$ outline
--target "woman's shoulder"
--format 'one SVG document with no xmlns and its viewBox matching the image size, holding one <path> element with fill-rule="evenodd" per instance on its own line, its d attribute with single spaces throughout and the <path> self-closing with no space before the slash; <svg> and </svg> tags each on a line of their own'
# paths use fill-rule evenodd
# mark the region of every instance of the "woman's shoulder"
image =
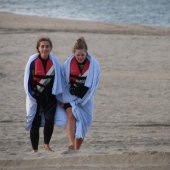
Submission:
<svg viewBox="0 0 170 170">
<path fill-rule="evenodd" d="M 67 56 L 69 57 L 65 60 L 64 65 L 65 65 L 69 64 L 74 57 L 74 55 L 69 55 L 71 56 Z"/>
<path fill-rule="evenodd" d="M 29 58 L 29 61 L 32 61 L 36 59 L 39 55 L 39 53 L 34 53 L 36 54 L 32 54 Z"/>
<path fill-rule="evenodd" d="M 87 58 L 92 62 L 98 65 L 100 65 L 98 60 L 95 58 L 97 57 L 95 57 L 91 54 L 88 53 L 88 54 Z"/>
<path fill-rule="evenodd" d="M 57 64 L 61 65 L 61 64 L 57 56 L 57 55 L 50 53 L 50 55 L 49 55 L 51 60 Z"/>
</svg>

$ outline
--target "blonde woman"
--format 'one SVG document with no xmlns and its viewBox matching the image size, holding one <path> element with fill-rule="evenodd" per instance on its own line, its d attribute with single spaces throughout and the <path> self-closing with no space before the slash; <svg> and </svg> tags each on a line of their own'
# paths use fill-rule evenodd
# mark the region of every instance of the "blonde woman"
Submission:
<svg viewBox="0 0 170 170">
<path fill-rule="evenodd" d="M 63 89 L 63 95 L 64 109 L 66 113 L 66 122 L 63 118 L 63 124 L 66 123 L 66 131 L 68 138 L 69 143 L 68 150 L 79 150 L 88 131 L 91 125 L 93 117 L 94 105 L 94 95 L 97 88 L 99 82 L 100 70 L 99 64 L 97 60 L 93 56 L 89 54 L 86 42 L 84 37 L 80 37 L 76 42 L 73 48 L 73 54 L 68 58 L 64 64 L 63 69 L 64 84 Z M 61 124 L 61 118 L 60 121 Z"/>
</svg>

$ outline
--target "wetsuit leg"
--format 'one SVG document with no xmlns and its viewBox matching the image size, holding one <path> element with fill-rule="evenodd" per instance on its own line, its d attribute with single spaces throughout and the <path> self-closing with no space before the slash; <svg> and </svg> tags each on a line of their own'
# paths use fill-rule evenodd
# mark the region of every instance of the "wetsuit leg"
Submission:
<svg viewBox="0 0 170 170">
<path fill-rule="evenodd" d="M 41 120 L 41 115 L 39 114 L 39 110 L 37 106 L 37 111 L 33 121 L 31 130 L 30 131 L 30 137 L 33 150 L 38 150 L 39 138 L 39 131 Z"/>
<path fill-rule="evenodd" d="M 48 110 L 47 108 L 44 112 L 45 121 L 44 132 L 44 144 L 49 144 L 49 143 L 51 139 L 54 127 L 54 120 L 56 109 L 57 103 L 56 105 L 56 100 L 54 97 L 52 101 L 51 100 L 49 105 L 48 103 Z"/>
</svg>

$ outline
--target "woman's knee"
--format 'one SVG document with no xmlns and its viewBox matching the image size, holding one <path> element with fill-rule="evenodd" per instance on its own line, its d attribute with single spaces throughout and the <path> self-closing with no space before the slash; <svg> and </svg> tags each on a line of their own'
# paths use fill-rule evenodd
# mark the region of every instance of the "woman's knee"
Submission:
<svg viewBox="0 0 170 170">
<path fill-rule="evenodd" d="M 72 108 L 70 107 L 71 108 L 67 108 L 67 110 L 66 110 L 68 114 L 68 119 L 73 120 L 75 120 L 74 116 L 72 112 Z"/>
</svg>

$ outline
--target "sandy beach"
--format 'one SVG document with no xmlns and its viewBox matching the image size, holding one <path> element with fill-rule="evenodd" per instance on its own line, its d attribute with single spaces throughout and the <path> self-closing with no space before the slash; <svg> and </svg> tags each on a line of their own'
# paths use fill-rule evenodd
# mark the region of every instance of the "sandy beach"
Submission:
<svg viewBox="0 0 170 170">
<path fill-rule="evenodd" d="M 170 55 L 170 28 L 151 26 L 129 25 L 120 25 L 105 23 L 94 22 L 51 19 L 42 17 L 18 15 L 0 12 L 0 85 L 1 83 L 0 93 L 0 170 L 47 170 L 52 170 L 56 169 L 67 170 L 73 169 L 78 170 L 168 170 L 170 169 Z M 101 78 L 99 87 L 95 97 L 95 107 L 94 120 L 91 128 L 80 151 L 70 154 L 61 154 L 67 147 L 67 137 L 64 129 L 56 126 L 55 127 L 51 143 L 54 152 L 46 152 L 41 147 L 43 144 L 43 132 L 41 128 L 40 135 L 40 145 L 38 154 L 32 154 L 29 133 L 25 131 L 24 126 L 26 113 L 25 108 L 25 94 L 23 86 L 23 79 L 25 66 L 30 55 L 36 52 L 36 42 L 41 36 L 46 36 L 50 37 L 53 43 L 53 48 L 52 53 L 57 55 L 62 64 L 71 53 L 75 40 L 81 36 L 84 36 L 87 42 L 89 50 L 100 62 L 101 70 Z"/>
</svg>

